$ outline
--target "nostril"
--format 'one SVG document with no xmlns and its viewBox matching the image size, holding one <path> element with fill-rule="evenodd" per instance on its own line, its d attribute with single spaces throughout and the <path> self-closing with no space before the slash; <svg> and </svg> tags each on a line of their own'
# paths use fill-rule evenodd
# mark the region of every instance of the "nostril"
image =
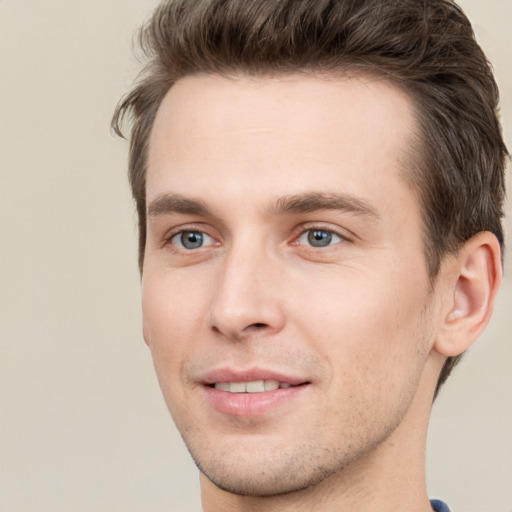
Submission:
<svg viewBox="0 0 512 512">
<path fill-rule="evenodd" d="M 255 323 L 250 326 L 250 327 L 261 328 L 267 327 L 267 324 L 263 323 Z"/>
</svg>

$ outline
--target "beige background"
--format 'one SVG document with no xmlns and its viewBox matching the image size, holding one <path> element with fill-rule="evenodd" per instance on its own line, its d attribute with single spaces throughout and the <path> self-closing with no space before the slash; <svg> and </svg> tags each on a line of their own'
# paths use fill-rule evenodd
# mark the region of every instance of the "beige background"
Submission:
<svg viewBox="0 0 512 512">
<path fill-rule="evenodd" d="M 116 512 L 199 511 L 197 472 L 178 436 L 163 404 L 141 334 L 134 213 L 125 178 L 127 145 L 109 134 L 109 121 L 114 105 L 133 80 L 137 66 L 130 54 L 132 33 L 157 2 L 147 0 L 0 0 L 0 344 L 0 512 L 50 512 L 101 511 Z M 429 494 L 449 500 L 455 512 L 512 512 L 510 485 L 512 481 L 512 343 L 512 264 L 510 256 L 507 261 L 508 273 L 493 322 L 482 340 L 471 350 L 434 407 L 428 453 Z M 503 97 L 503 115 L 508 145 L 512 147 L 511 0 L 463 0 L 462 4 L 476 24 L 476 31 L 495 66 Z M 508 240 L 512 246 L 509 205 Z"/>
</svg>

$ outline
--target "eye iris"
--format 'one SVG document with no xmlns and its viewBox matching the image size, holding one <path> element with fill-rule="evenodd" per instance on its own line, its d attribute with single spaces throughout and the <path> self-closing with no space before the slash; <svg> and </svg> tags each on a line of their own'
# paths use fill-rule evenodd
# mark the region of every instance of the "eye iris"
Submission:
<svg viewBox="0 0 512 512">
<path fill-rule="evenodd" d="M 318 247 L 322 247 L 327 246 L 331 243 L 332 239 L 332 234 L 327 231 L 321 230 L 313 230 L 308 233 L 308 242 L 313 246 Z"/>
<path fill-rule="evenodd" d="M 201 247 L 203 244 L 203 234 L 198 232 L 183 232 L 181 235 L 181 242 L 184 247 L 188 249 L 193 249 Z"/>
</svg>

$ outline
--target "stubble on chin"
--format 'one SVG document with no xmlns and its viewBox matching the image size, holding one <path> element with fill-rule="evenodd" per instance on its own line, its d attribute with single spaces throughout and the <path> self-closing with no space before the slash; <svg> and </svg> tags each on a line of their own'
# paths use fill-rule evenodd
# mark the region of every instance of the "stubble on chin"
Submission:
<svg viewBox="0 0 512 512">
<path fill-rule="evenodd" d="M 218 488 L 235 495 L 258 497 L 276 497 L 306 490 L 324 484 L 328 486 L 330 481 L 339 488 L 341 481 L 348 486 L 353 485 L 358 472 L 353 470 L 358 466 L 364 465 L 366 460 L 392 433 L 401 420 L 397 417 L 395 422 L 383 430 L 359 432 L 351 438 L 340 433 L 340 440 L 344 440 L 334 450 L 327 446 L 313 443 L 298 445 L 291 450 L 287 448 L 272 448 L 267 450 L 267 456 L 262 457 L 261 449 L 256 457 L 248 451 L 236 454 L 239 443 L 234 441 L 232 450 L 214 454 L 205 447 L 190 443 L 187 447 L 196 465 L 203 475 Z"/>
</svg>

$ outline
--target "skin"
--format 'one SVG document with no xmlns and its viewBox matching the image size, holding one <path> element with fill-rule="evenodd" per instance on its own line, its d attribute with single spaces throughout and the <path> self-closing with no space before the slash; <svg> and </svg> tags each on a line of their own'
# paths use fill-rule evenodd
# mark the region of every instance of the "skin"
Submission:
<svg viewBox="0 0 512 512">
<path fill-rule="evenodd" d="M 406 156 L 417 128 L 409 97 L 386 81 L 365 77 L 335 80 L 300 76 L 273 78 L 227 77 L 211 76 L 184 77 L 172 87 L 160 107 L 151 136 L 147 180 L 148 234 L 143 272 L 144 337 L 151 350 L 160 385 L 171 414 L 200 470 L 204 511 L 409 510 L 430 511 L 423 468 L 426 431 L 435 383 L 446 356 L 464 350 L 488 321 L 485 315 L 473 322 L 474 336 L 468 337 L 464 319 L 492 304 L 498 273 L 499 250 L 490 236 L 479 239 L 456 257 L 447 258 L 433 288 L 428 276 L 422 241 L 422 221 L 416 193 L 404 178 Z M 237 372 L 275 372 L 303 383 L 299 391 L 263 413 L 227 414 L 212 407 L 204 377 L 219 368 Z M 494 280 L 479 296 L 466 268 Z M 190 249 L 182 245 L 184 231 L 201 234 L 204 244 Z M 325 247 L 313 247 L 310 235 L 315 230 L 331 240 Z"/>
</svg>

